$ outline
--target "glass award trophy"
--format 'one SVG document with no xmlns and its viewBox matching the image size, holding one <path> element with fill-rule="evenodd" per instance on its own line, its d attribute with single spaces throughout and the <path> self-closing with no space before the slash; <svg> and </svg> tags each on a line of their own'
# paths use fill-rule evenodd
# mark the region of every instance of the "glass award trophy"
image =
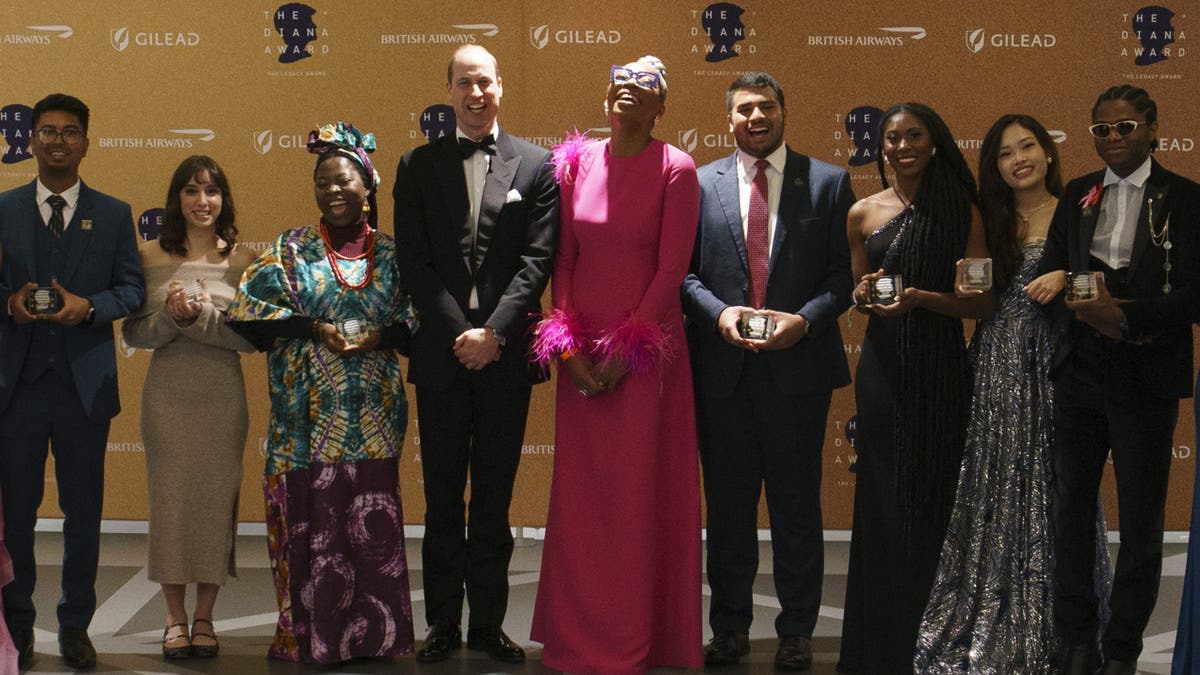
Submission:
<svg viewBox="0 0 1200 675">
<path fill-rule="evenodd" d="M 41 315 L 54 314 L 58 312 L 61 305 L 58 292 L 51 286 L 40 286 L 31 289 L 27 292 L 26 303 L 27 311 L 34 315 Z"/>
<path fill-rule="evenodd" d="M 337 323 L 337 328 L 339 332 L 347 341 L 351 345 L 356 345 L 365 335 L 367 331 L 367 327 L 365 323 L 359 319 L 349 319 Z"/>
<path fill-rule="evenodd" d="M 904 288 L 901 274 L 882 276 L 874 279 L 870 285 L 869 292 L 869 299 L 871 304 L 879 304 L 883 305 L 892 304 L 898 301 L 900 295 Z"/>
<path fill-rule="evenodd" d="M 987 291 L 992 287 L 993 281 L 992 258 L 966 258 L 960 267 L 956 286 L 961 291 Z"/>
<path fill-rule="evenodd" d="M 1080 273 L 1067 273 L 1066 288 L 1066 299 L 1074 301 L 1095 299 L 1097 292 L 1096 272 L 1082 272 Z"/>
<path fill-rule="evenodd" d="M 738 323 L 738 330 L 741 337 L 751 340 L 768 340 L 773 333 L 775 325 L 774 317 L 765 313 L 747 311 L 742 313 Z"/>
<path fill-rule="evenodd" d="M 184 291 L 187 302 L 199 304 L 203 303 L 204 291 L 203 282 L 197 278 L 183 283 Z"/>
</svg>

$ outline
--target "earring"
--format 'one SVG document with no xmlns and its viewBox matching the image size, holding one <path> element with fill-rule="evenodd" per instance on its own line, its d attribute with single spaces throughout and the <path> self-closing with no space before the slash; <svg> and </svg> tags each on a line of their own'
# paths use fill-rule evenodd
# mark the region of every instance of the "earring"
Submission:
<svg viewBox="0 0 1200 675">
<path fill-rule="evenodd" d="M 363 213 L 369 213 L 371 210 L 370 204 L 365 202 L 364 201 L 363 207 L 362 209 Z"/>
<path fill-rule="evenodd" d="M 609 105 L 607 101 L 606 100 L 603 104 L 604 113 L 606 117 L 610 114 L 610 110 Z"/>
<path fill-rule="evenodd" d="M 936 156 L 937 152 L 937 147 L 934 147 L 931 151 L 931 156 Z"/>
<path fill-rule="evenodd" d="M 1048 157 L 1047 159 L 1047 163 L 1048 165 L 1053 163 L 1053 157 Z"/>
</svg>

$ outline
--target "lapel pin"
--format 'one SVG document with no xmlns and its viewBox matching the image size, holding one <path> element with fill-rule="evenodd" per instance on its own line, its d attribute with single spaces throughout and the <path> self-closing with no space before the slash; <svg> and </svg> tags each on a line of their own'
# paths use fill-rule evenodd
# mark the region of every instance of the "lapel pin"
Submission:
<svg viewBox="0 0 1200 675">
<path fill-rule="evenodd" d="M 81 229 L 84 231 L 91 231 L 92 229 L 93 221 L 90 219 L 83 219 L 81 222 Z"/>
</svg>

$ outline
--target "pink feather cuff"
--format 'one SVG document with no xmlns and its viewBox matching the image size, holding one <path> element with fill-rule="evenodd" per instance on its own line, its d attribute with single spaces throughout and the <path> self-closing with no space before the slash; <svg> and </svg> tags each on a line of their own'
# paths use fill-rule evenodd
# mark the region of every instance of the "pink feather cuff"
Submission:
<svg viewBox="0 0 1200 675">
<path fill-rule="evenodd" d="M 639 374 L 644 374 L 652 372 L 673 356 L 670 337 L 658 323 L 631 320 L 615 328 L 597 342 L 597 355 L 603 361 L 619 358 L 625 361 L 630 371 Z"/>
<path fill-rule="evenodd" d="M 531 348 L 531 355 L 535 361 L 547 366 L 556 360 L 559 355 L 565 352 L 579 350 L 585 347 L 585 341 L 579 324 L 575 317 L 560 309 L 550 309 L 534 328 L 534 338 Z"/>
<path fill-rule="evenodd" d="M 570 132 L 566 132 L 564 142 L 553 146 L 551 162 L 554 166 L 555 177 L 557 182 L 561 184 L 568 184 L 573 183 L 585 148 L 599 139 L 586 138 L 585 133 L 580 133 L 577 129 Z"/>
</svg>

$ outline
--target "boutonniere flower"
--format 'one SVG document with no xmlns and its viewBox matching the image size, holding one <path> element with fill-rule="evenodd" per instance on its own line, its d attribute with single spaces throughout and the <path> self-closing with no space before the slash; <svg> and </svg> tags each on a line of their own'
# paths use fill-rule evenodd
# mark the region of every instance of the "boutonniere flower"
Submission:
<svg viewBox="0 0 1200 675">
<path fill-rule="evenodd" d="M 1082 208 L 1087 209 L 1099 204 L 1104 188 L 1102 183 L 1093 186 L 1089 192 L 1087 192 L 1079 202 L 1079 204 Z"/>
</svg>

